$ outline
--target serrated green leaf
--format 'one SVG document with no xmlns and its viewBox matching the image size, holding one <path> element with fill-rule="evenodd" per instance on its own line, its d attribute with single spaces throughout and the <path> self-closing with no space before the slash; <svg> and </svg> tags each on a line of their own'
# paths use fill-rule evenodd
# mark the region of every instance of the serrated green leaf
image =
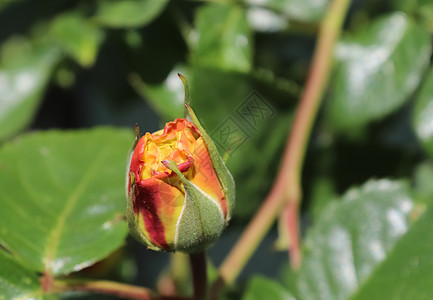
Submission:
<svg viewBox="0 0 433 300">
<path fill-rule="evenodd" d="M 337 47 L 336 54 L 338 62 L 335 76 L 331 88 L 332 92 L 329 107 L 331 120 L 337 128 L 348 130 L 366 125 L 370 122 L 382 118 L 396 110 L 407 100 L 409 95 L 415 90 L 428 63 L 431 52 L 431 42 L 429 33 L 423 28 L 414 23 L 410 18 L 401 13 L 395 13 L 376 20 L 351 37 L 346 37 Z"/>
<path fill-rule="evenodd" d="M 40 285 L 39 280 L 35 273 L 24 268 L 9 255 L 0 249 L 0 292 L 0 300 L 24 300 L 28 299 L 41 300 L 54 299 L 53 296 L 44 295 Z"/>
<path fill-rule="evenodd" d="M 96 22 L 109 27 L 140 27 L 146 25 L 152 21 L 162 13 L 169 0 L 99 0 L 98 5 L 97 12 L 94 18 Z"/>
<path fill-rule="evenodd" d="M 433 229 L 433 207 L 430 205 L 429 209 L 411 226 L 410 231 L 405 234 L 389 254 L 384 262 L 378 266 L 363 285 L 361 289 L 350 299 L 355 300 L 362 300 L 366 299 L 377 300 L 387 299 L 392 300 L 419 299 L 433 299 L 433 287 L 430 280 L 433 276 L 433 257 L 432 253 L 433 237 L 431 233 Z"/>
<path fill-rule="evenodd" d="M 216 68 L 229 71 L 233 71 L 246 72 L 250 71 L 252 64 L 252 31 L 247 21 L 245 10 L 238 6 L 214 4 L 210 4 L 197 9 L 195 22 L 196 28 L 197 41 L 192 50 L 191 55 L 191 62 L 200 66 Z"/>
<path fill-rule="evenodd" d="M 262 1 L 252 0 L 245 0 L 245 2 L 254 7 L 255 6 L 272 10 L 273 11 L 278 12 L 298 21 L 309 22 L 316 22 L 320 21 L 323 17 L 326 11 L 328 5 L 330 1 L 328 0 L 266 0 Z"/>
<path fill-rule="evenodd" d="M 261 300 L 265 299 L 280 300 L 295 300 L 295 298 L 283 287 L 277 282 L 262 276 L 255 276 L 250 280 L 248 284 L 245 292 L 241 300 Z"/>
<path fill-rule="evenodd" d="M 41 272 L 48 271 L 55 275 L 64 274 L 81 269 L 104 257 L 122 245 L 128 229 L 122 218 L 126 205 L 124 186 L 126 156 L 133 139 L 131 132 L 125 130 L 110 128 L 98 128 L 93 130 L 39 132 L 22 137 L 4 145 L 0 150 L 0 207 L 0 242 L 24 265 L 33 270 Z"/>
<path fill-rule="evenodd" d="M 375 273 L 375 270 L 383 264 L 387 264 L 390 253 L 394 253 L 399 240 L 409 232 L 411 220 L 411 212 L 415 205 L 415 201 L 411 194 L 407 183 L 398 181 L 384 180 L 367 181 L 362 187 L 351 189 L 343 196 L 342 200 L 334 203 L 325 210 L 321 217 L 308 233 L 304 245 L 304 256 L 301 269 L 298 277 L 298 295 L 300 299 L 330 299 L 334 300 L 347 299 L 359 292 Z M 406 261 L 405 256 L 400 256 L 401 260 Z M 361 299 L 372 299 L 367 297 Z M 383 299 L 391 299 L 387 297 Z"/>
<path fill-rule="evenodd" d="M 431 68 L 416 99 L 414 111 L 413 116 L 413 120 L 412 125 L 418 138 L 426 151 L 428 152 L 430 156 L 433 156 L 433 68 Z"/>
<path fill-rule="evenodd" d="M 50 30 L 51 35 L 55 43 L 56 43 L 61 47 L 79 63 L 85 67 L 91 66 L 95 61 L 100 43 L 102 42 L 104 35 L 103 31 L 94 24 L 90 22 L 78 13 L 74 12 L 58 16 L 52 23 Z"/>
<path fill-rule="evenodd" d="M 60 59 L 60 52 L 58 48 L 50 45 L 33 44 L 25 39 L 12 38 L 3 44 L 1 49 L 2 53 L 0 64 L 0 140 L 13 136 L 17 132 L 26 127 L 31 120 L 39 105 L 42 96 L 50 77 L 54 67 Z"/>
</svg>

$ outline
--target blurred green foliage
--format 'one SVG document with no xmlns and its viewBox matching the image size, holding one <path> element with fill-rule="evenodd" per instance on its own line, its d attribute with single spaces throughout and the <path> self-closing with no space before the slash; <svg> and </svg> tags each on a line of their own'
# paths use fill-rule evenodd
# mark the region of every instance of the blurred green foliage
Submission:
<svg viewBox="0 0 433 300">
<path fill-rule="evenodd" d="M 50 270 L 56 274 L 72 274 L 105 257 L 124 243 L 127 228 L 118 216 L 124 213 L 124 166 L 132 135 L 119 126 L 132 128 L 137 121 L 144 132 L 158 130 L 164 122 L 183 115 L 183 87 L 176 74 L 180 72 L 188 78 L 193 106 L 199 118 L 214 139 L 237 183 L 237 204 L 227 237 L 240 231 L 258 208 L 272 185 L 299 97 L 306 79 L 320 22 L 329 0 L 201 1 L 136 0 L 54 1 L 2 0 L 0 4 L 0 203 L 0 248 L 0 296 L 48 299 L 57 298 L 42 292 L 35 273 Z M 342 35 L 336 47 L 329 87 L 311 137 L 304 168 L 302 223 L 305 230 L 304 263 L 299 272 L 285 271 L 281 279 L 268 261 L 274 258 L 284 265 L 287 255 L 277 256 L 270 244 L 264 245 L 266 255 L 253 258 L 255 268 L 241 278 L 240 288 L 227 294 L 234 299 L 263 299 L 267 296 L 280 299 L 428 299 L 433 297 L 433 288 L 423 280 L 433 275 L 430 233 L 432 211 L 433 101 L 432 37 L 433 27 L 433 6 L 430 0 L 411 0 L 361 1 L 353 0 L 347 17 Z M 140 278 L 148 276 L 152 285 L 163 268 L 164 260 L 149 258 L 152 254 L 137 246 L 140 255 L 134 254 L 134 263 L 144 262 L 146 271 L 122 271 L 124 261 L 121 257 L 113 278 L 141 283 Z M 227 253 L 231 242 L 223 236 L 211 253 Z M 134 243 L 129 241 L 126 253 L 134 252 Z M 98 125 L 112 125 L 110 128 L 87 129 Z M 252 273 L 261 273 L 267 276 L 251 277 Z M 48 132 L 32 132 L 43 129 L 56 129 Z M 90 170 L 99 176 L 89 176 Z"/>
</svg>

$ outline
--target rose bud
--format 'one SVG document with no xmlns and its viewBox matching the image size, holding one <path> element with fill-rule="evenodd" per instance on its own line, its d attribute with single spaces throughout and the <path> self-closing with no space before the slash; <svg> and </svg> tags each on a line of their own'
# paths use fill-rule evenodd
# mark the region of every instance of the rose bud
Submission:
<svg viewBox="0 0 433 300">
<path fill-rule="evenodd" d="M 139 139 L 137 134 L 137 143 L 131 157 L 127 190 L 128 198 L 127 217 L 131 234 L 150 249 L 161 251 L 180 251 L 188 253 L 199 252 L 218 238 L 228 223 L 234 203 L 235 188 L 233 178 L 219 155 L 215 146 L 200 124 L 191 108 L 186 105 L 189 114 L 194 122 L 190 122 L 185 119 L 177 119 L 166 124 L 164 129 L 151 134 L 147 133 Z"/>
</svg>

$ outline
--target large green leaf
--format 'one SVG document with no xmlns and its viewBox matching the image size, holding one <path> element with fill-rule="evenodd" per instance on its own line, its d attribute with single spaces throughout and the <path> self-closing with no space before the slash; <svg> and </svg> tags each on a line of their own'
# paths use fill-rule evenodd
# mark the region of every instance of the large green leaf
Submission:
<svg viewBox="0 0 433 300">
<path fill-rule="evenodd" d="M 433 299 L 433 287 L 431 283 L 431 278 L 433 278 L 433 256 L 432 252 L 433 238 L 431 233 L 433 230 L 433 207 L 430 207 L 411 228 L 411 229 L 395 246 L 392 252 L 388 255 L 386 260 L 379 266 L 374 271 L 362 287 L 351 299 L 362 300 L 366 299 L 377 300 L 387 299 L 392 300 L 421 299 Z"/>
<path fill-rule="evenodd" d="M 11 256 L 0 250 L 0 292 L 1 290 L 0 299 L 5 300 L 13 299 L 14 300 L 21 300 L 32 299 L 36 300 L 51 299 L 55 298 L 51 296 L 44 295 L 40 285 L 39 280 L 35 273 L 24 268 L 14 260 Z"/>
<path fill-rule="evenodd" d="M 250 280 L 248 284 L 245 292 L 241 300 L 261 300 L 265 299 L 280 300 L 295 300 L 295 298 L 283 287 L 278 283 L 272 280 L 266 278 L 262 276 L 255 276 Z"/>
<path fill-rule="evenodd" d="M 146 25 L 161 14 L 169 0 L 100 0 L 98 3 L 98 8 L 94 20 L 103 25 L 111 27 L 138 27 Z"/>
<path fill-rule="evenodd" d="M 56 43 L 60 46 L 79 63 L 85 67 L 91 66 L 95 61 L 100 43 L 102 42 L 103 36 L 103 31 L 78 13 L 74 12 L 58 16 L 53 22 L 51 26 L 51 34 L 54 41 Z"/>
<path fill-rule="evenodd" d="M 52 131 L 36 133 L 22 137 L 4 145 L 0 150 L 0 209 L 0 243 L 10 251 L 22 264 L 35 271 L 48 271 L 56 275 L 79 270 L 104 257 L 122 245 L 128 229 L 122 218 L 126 205 L 124 183 L 126 157 L 133 138 L 129 131 L 111 128 L 98 128 L 98 129 L 74 131 Z"/>
<path fill-rule="evenodd" d="M 429 154 L 433 157 L 433 67 L 429 72 L 417 97 L 413 117 L 413 127 L 416 133 L 422 144 Z"/>
<path fill-rule="evenodd" d="M 245 0 L 245 2 L 255 7 L 265 8 L 277 12 L 281 13 L 288 16 L 289 18 L 305 22 L 317 22 L 321 20 L 325 13 L 329 2 L 329 0 L 264 0 L 256 1 L 258 0 Z M 265 18 L 268 16 L 264 14 L 262 17 Z"/>
<path fill-rule="evenodd" d="M 350 37 L 346 37 L 337 47 L 336 53 L 338 62 L 336 73 L 332 83 L 332 90 L 330 106 L 330 112 L 333 123 L 340 128 L 349 129 L 362 126 L 370 122 L 381 118 L 394 111 L 402 105 L 418 85 L 421 77 L 428 63 L 431 52 L 431 41 L 429 33 L 424 29 L 416 24 L 408 17 L 401 13 L 395 13 L 374 21 L 362 30 Z"/>
<path fill-rule="evenodd" d="M 252 63 L 252 31 L 247 21 L 245 10 L 238 6 L 230 5 L 210 4 L 197 9 L 195 22 L 196 26 L 197 41 L 191 53 L 191 61 L 202 66 L 218 68 L 224 70 L 244 72 L 250 71 Z"/>
<path fill-rule="evenodd" d="M 386 180 L 368 181 L 363 187 L 350 189 L 341 200 L 330 205 L 323 213 L 321 217 L 308 233 L 305 242 L 304 257 L 298 280 L 298 291 L 300 299 L 328 299 L 332 300 L 347 299 L 364 288 L 365 283 L 375 274 L 375 270 L 383 264 L 388 264 L 389 254 L 396 255 L 400 253 L 400 260 L 407 261 L 402 252 L 397 252 L 398 241 L 406 234 L 410 234 L 411 212 L 416 205 L 406 182 Z M 400 284 L 395 282 L 396 287 Z M 391 299 L 387 297 L 383 299 Z"/>
<path fill-rule="evenodd" d="M 48 45 L 34 44 L 24 39 L 16 38 L 12 38 L 3 44 L 1 49 L 2 53 L 0 64 L 0 140 L 10 137 L 27 126 L 38 107 L 43 93 L 54 67 L 60 58 L 60 52 L 58 48 Z"/>
</svg>

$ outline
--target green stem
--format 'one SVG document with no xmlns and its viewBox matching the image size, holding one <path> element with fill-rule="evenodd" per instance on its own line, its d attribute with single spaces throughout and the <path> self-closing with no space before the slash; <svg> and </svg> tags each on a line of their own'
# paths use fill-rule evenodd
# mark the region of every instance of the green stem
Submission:
<svg viewBox="0 0 433 300">
<path fill-rule="evenodd" d="M 207 265 L 205 251 L 194 254 L 190 254 L 190 259 L 192 274 L 194 293 L 193 300 L 204 300 L 206 296 L 207 290 Z"/>
<path fill-rule="evenodd" d="M 308 79 L 297 110 L 293 126 L 287 142 L 283 158 L 277 178 L 271 190 L 263 204 L 250 223 L 237 243 L 219 269 L 219 279 L 214 288 L 221 284 L 232 284 L 287 203 L 291 203 L 288 209 L 295 210 L 288 213 L 297 218 L 301 192 L 300 180 L 305 152 L 312 128 L 331 70 L 333 52 L 334 46 L 341 31 L 342 24 L 349 4 L 349 0 L 333 0 L 330 4 L 326 15 L 321 24 L 316 48 Z M 297 227 L 297 220 L 291 223 Z M 289 232 L 299 232 L 292 228 Z M 298 248 L 295 253 L 300 253 Z"/>
</svg>

